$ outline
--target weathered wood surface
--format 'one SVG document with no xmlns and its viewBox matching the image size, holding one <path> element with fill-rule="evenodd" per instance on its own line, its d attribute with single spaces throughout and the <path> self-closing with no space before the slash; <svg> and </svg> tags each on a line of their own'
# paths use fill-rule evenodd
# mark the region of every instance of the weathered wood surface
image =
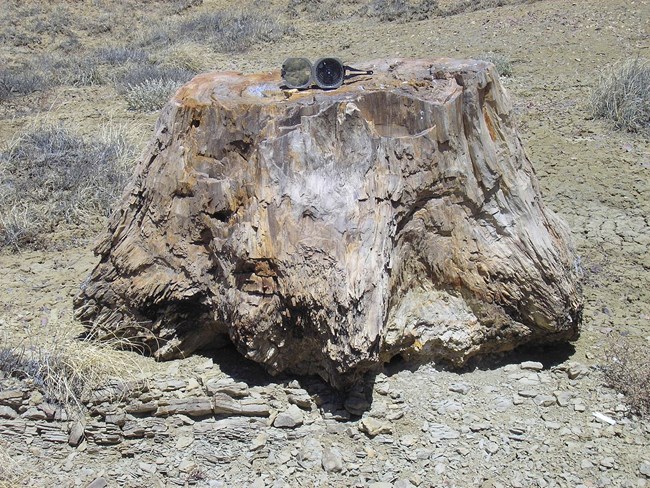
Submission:
<svg viewBox="0 0 650 488">
<path fill-rule="evenodd" d="M 274 372 L 318 373 L 339 388 L 348 385 L 358 374 L 396 355 L 461 364 L 477 354 L 511 349 L 523 343 L 571 340 L 577 338 L 582 307 L 576 258 L 566 225 L 543 205 L 534 172 L 513 125 L 510 102 L 492 65 L 477 61 L 395 59 L 367 64 L 376 74 L 350 79 L 340 90 L 291 93 L 279 89 L 279 73 L 246 76 L 234 73 L 202 74 L 180 89 L 161 114 L 154 138 L 97 251 L 101 258 L 75 302 L 78 316 L 96 337 L 125 337 L 144 344 L 160 359 L 183 357 L 228 335 L 242 354 Z"/>
</svg>

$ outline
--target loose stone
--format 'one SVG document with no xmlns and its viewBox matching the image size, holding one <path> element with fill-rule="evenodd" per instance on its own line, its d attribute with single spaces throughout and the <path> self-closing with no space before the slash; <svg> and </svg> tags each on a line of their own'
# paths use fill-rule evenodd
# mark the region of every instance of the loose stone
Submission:
<svg viewBox="0 0 650 488">
<path fill-rule="evenodd" d="M 599 422 L 604 423 L 611 425 L 616 425 L 616 420 L 615 420 L 610 417 L 599 412 L 592 412 L 592 414 Z"/>
<path fill-rule="evenodd" d="M 18 413 L 12 408 L 8 406 L 4 405 L 0 405 L 0 418 L 13 419 L 17 418 L 18 417 Z"/>
<path fill-rule="evenodd" d="M 546 395 L 537 395 L 533 400 L 538 406 L 545 407 L 549 407 L 555 405 L 556 405 L 557 402 L 555 397 L 554 396 Z"/>
<path fill-rule="evenodd" d="M 339 472 L 343 471 L 343 459 L 340 451 L 336 448 L 325 447 L 323 451 L 322 458 L 322 465 L 323 469 L 327 472 Z"/>
<path fill-rule="evenodd" d="M 102 477 L 99 477 L 92 481 L 86 488 L 104 488 L 108 486 L 108 482 Z"/>
<path fill-rule="evenodd" d="M 524 370 L 540 371 L 544 368 L 542 363 L 541 362 L 529 361 L 525 361 L 520 364 L 520 368 Z"/>
<path fill-rule="evenodd" d="M 68 444 L 73 447 L 78 446 L 84 438 L 84 434 L 85 426 L 83 422 L 79 421 L 75 421 L 71 426 L 69 435 L 68 440 Z"/>
<path fill-rule="evenodd" d="M 371 417 L 367 417 L 362 419 L 359 423 L 359 430 L 365 433 L 371 437 L 374 437 L 380 434 L 388 434 L 392 433 L 392 429 L 391 425 L 387 423 Z"/>
<path fill-rule="evenodd" d="M 466 395 L 470 390 L 470 386 L 466 384 L 462 383 L 454 383 L 449 386 L 449 390 L 453 392 L 459 393 L 463 395 Z"/>
<path fill-rule="evenodd" d="M 247 384 L 243 382 L 234 382 L 231 380 L 225 379 L 213 380 L 208 381 L 206 384 L 206 389 L 211 396 L 220 393 L 225 394 L 233 398 L 242 398 L 249 395 L 249 388 Z"/>
<path fill-rule="evenodd" d="M 639 467 L 639 472 L 644 476 L 647 478 L 650 478 L 650 462 L 645 461 L 647 462 L 642 462 Z"/>
<path fill-rule="evenodd" d="M 609 469 L 614 468 L 615 464 L 615 461 L 613 457 L 606 457 L 600 460 L 600 465 L 604 467 Z"/>
<path fill-rule="evenodd" d="M 299 426 L 303 424 L 304 420 L 304 416 L 302 410 L 298 406 L 294 405 L 290 405 L 288 409 L 283 412 L 278 414 L 273 423 L 274 426 L 280 428 L 294 428 Z"/>
</svg>

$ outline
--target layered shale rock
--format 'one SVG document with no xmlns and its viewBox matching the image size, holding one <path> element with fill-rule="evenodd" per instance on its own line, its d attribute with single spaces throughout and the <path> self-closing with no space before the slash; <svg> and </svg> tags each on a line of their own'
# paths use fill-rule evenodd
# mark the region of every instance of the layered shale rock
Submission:
<svg viewBox="0 0 650 488">
<path fill-rule="evenodd" d="M 459 366 L 477 354 L 511 349 L 523 343 L 571 340 L 577 338 L 582 304 L 575 256 L 566 225 L 543 205 L 534 172 L 514 128 L 510 103 L 492 64 L 476 61 L 396 59 L 367 64 L 376 74 L 349 79 L 340 90 L 283 91 L 278 72 L 248 76 L 220 72 L 200 75 L 179 90 L 160 116 L 155 136 L 97 251 L 101 258 L 75 302 L 77 313 L 94 337 L 125 337 L 144 344 L 159 359 L 177 358 L 229 337 L 243 355 L 265 366 L 270 372 L 318 373 L 339 388 L 348 385 L 357 375 L 398 354 L 422 360 L 447 360 Z"/>
</svg>

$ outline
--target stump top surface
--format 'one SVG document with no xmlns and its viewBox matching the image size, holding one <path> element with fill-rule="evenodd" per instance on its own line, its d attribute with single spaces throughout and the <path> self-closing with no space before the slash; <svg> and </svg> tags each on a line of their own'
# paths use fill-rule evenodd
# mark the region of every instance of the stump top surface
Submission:
<svg viewBox="0 0 650 488">
<path fill-rule="evenodd" d="M 355 63 L 353 67 L 365 70 L 373 70 L 373 75 L 357 75 L 345 80 L 340 88 L 332 90 L 325 90 L 315 87 L 301 91 L 284 88 L 279 68 L 274 71 L 251 74 L 244 74 L 236 72 L 212 72 L 198 75 L 177 91 L 172 101 L 185 106 L 196 106 L 209 105 L 216 101 L 222 104 L 235 104 L 270 105 L 281 103 L 309 103 L 316 100 L 321 101 L 325 99 L 342 100 L 355 97 L 370 91 L 401 89 L 433 102 L 444 102 L 459 88 L 454 79 L 454 73 L 475 74 L 483 73 L 487 74 L 490 64 L 479 60 L 460 60 L 444 58 L 418 59 L 397 58 L 377 60 L 363 63 Z"/>
</svg>

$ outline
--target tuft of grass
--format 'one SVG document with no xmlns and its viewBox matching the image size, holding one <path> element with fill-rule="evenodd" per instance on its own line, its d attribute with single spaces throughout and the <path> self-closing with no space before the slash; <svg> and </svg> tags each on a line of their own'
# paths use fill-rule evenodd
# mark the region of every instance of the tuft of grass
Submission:
<svg viewBox="0 0 650 488">
<path fill-rule="evenodd" d="M 160 110 L 169 100 L 171 96 L 180 85 L 175 81 L 159 79 L 157 80 L 150 80 L 148 79 L 143 82 L 135 85 L 129 85 L 125 94 L 128 109 L 136 111 L 147 112 Z"/>
<path fill-rule="evenodd" d="M 534 3 L 540 0 L 459 0 L 450 3 L 442 12 L 442 16 L 448 16 L 488 9 L 509 5 L 513 5 L 525 3 Z"/>
<path fill-rule="evenodd" d="M 41 126 L 28 131 L 18 137 L 10 147 L 0 153 L 0 245 L 14 249 L 22 247 L 36 247 L 45 243 L 46 234 L 62 224 L 89 224 L 110 213 L 113 204 L 125 185 L 135 151 L 123 132 L 117 130 L 107 131 L 95 140 L 89 141 L 62 126 Z"/>
<path fill-rule="evenodd" d="M 506 56 L 502 54 L 491 52 L 480 54 L 477 58 L 494 64 L 497 71 L 500 76 L 505 77 L 509 77 L 513 75 L 512 65 L 510 59 Z"/>
<path fill-rule="evenodd" d="M 366 10 L 366 16 L 377 18 L 383 22 L 390 22 L 398 20 L 408 20 L 409 4 L 404 0 L 375 0 L 369 4 Z"/>
<path fill-rule="evenodd" d="M 171 4 L 169 8 L 171 14 L 180 14 L 194 7 L 202 5 L 203 0 L 174 0 Z"/>
<path fill-rule="evenodd" d="M 13 450 L 14 446 L 4 440 L 0 440 L 0 488 L 14 488 L 18 486 L 29 486 L 29 477 L 35 474 L 31 468 L 24 463 L 18 463 L 11 454 Z"/>
<path fill-rule="evenodd" d="M 373 0 L 363 11 L 366 16 L 377 18 L 382 22 L 406 22 L 424 20 L 439 15 L 441 11 L 437 0 L 421 0 L 416 3 L 412 3 L 406 0 Z"/>
<path fill-rule="evenodd" d="M 158 46 L 171 45 L 180 41 L 194 41 L 209 45 L 216 51 L 230 53 L 244 52 L 254 45 L 263 42 L 272 42 L 280 39 L 291 30 L 274 16 L 253 10 L 243 11 L 232 9 L 228 9 L 220 11 L 199 14 L 177 23 L 155 28 L 143 42 L 145 46 Z"/>
<path fill-rule="evenodd" d="M 164 68 L 171 68 L 194 74 L 207 70 L 212 66 L 213 58 L 198 42 L 192 41 L 184 41 L 182 42 L 173 44 L 166 49 L 152 56 L 155 63 Z"/>
<path fill-rule="evenodd" d="M 130 67 L 123 73 L 117 83 L 117 90 L 124 95 L 129 110 L 146 112 L 160 110 L 167 102 L 176 89 L 188 81 L 195 75 L 194 71 L 183 68 L 153 64 Z"/>
<path fill-rule="evenodd" d="M 118 91 L 122 93 L 126 99 L 129 110 L 141 111 L 146 112 L 159 110 L 167 103 L 170 97 L 178 87 L 190 80 L 196 72 L 182 68 L 153 64 L 133 67 L 123 73 L 117 84 Z"/>
<path fill-rule="evenodd" d="M 125 64 L 128 62 L 141 63 L 149 63 L 149 54 L 143 50 L 120 46 L 101 47 L 95 51 L 94 56 L 98 63 L 114 66 Z"/>
<path fill-rule="evenodd" d="M 173 83 L 179 86 L 190 80 L 196 73 L 187 69 L 171 67 L 166 67 L 155 64 L 146 64 L 132 67 L 122 74 L 118 81 L 117 85 L 118 91 L 128 91 L 130 86 L 136 86 L 150 81 L 160 80 L 166 83 Z"/>
<path fill-rule="evenodd" d="M 0 101 L 6 101 L 16 95 L 26 95 L 49 88 L 49 84 L 44 77 L 37 73 L 29 66 L 25 65 L 19 67 L 7 69 L 0 69 Z"/>
<path fill-rule="evenodd" d="M 607 349 L 605 363 L 602 367 L 608 386 L 624 394 L 628 405 L 634 413 L 645 416 L 650 414 L 650 375 L 650 349 L 647 344 L 632 340 L 622 336 L 611 342 Z"/>
<path fill-rule="evenodd" d="M 24 96 L 36 92 L 46 90 L 55 86 L 63 85 L 76 86 L 85 86 L 101 84 L 103 80 L 99 72 L 96 60 L 91 57 L 78 57 L 50 53 L 39 57 L 28 63 L 16 67 L 0 69 L 0 101 L 6 101 L 15 96 Z"/>
<path fill-rule="evenodd" d="M 123 384 L 130 381 L 135 381 L 142 377 L 147 362 L 145 358 L 139 355 L 125 351 L 124 339 L 99 343 L 78 339 L 83 326 L 73 321 L 60 320 L 55 313 L 50 313 L 50 322 L 38 330 L 31 330 L 29 336 L 21 342 L 11 342 L 5 339 L 4 344 L 0 349 L 0 370 L 8 376 L 29 381 L 43 394 L 46 401 L 63 407 L 72 415 L 83 412 L 86 399 L 90 398 L 92 393 L 113 384 Z"/>
<path fill-rule="evenodd" d="M 5 246 L 17 251 L 26 246 L 31 247 L 35 246 L 40 242 L 39 233 L 44 223 L 38 210 L 35 205 L 24 204 L 11 207 L 4 212 L 0 211 L 0 246 Z"/>
<path fill-rule="evenodd" d="M 645 134 L 650 137 L 650 60 L 645 58 L 635 58 L 618 62 L 606 68 L 600 75 L 591 95 L 591 103 L 593 115 L 597 117 L 611 120 L 616 128 Z"/>
<path fill-rule="evenodd" d="M 96 60 L 91 57 L 72 57 L 68 55 L 59 55 L 51 53 L 40 57 L 31 64 L 31 68 L 34 72 L 41 73 L 45 76 L 49 76 L 52 85 L 87 86 L 101 84 L 103 80 L 99 72 Z"/>
<path fill-rule="evenodd" d="M 286 16 L 293 19 L 303 17 L 308 17 L 318 21 L 329 21 L 339 19 L 345 15 L 345 10 L 341 1 L 335 0 L 290 0 L 285 11 Z"/>
</svg>

